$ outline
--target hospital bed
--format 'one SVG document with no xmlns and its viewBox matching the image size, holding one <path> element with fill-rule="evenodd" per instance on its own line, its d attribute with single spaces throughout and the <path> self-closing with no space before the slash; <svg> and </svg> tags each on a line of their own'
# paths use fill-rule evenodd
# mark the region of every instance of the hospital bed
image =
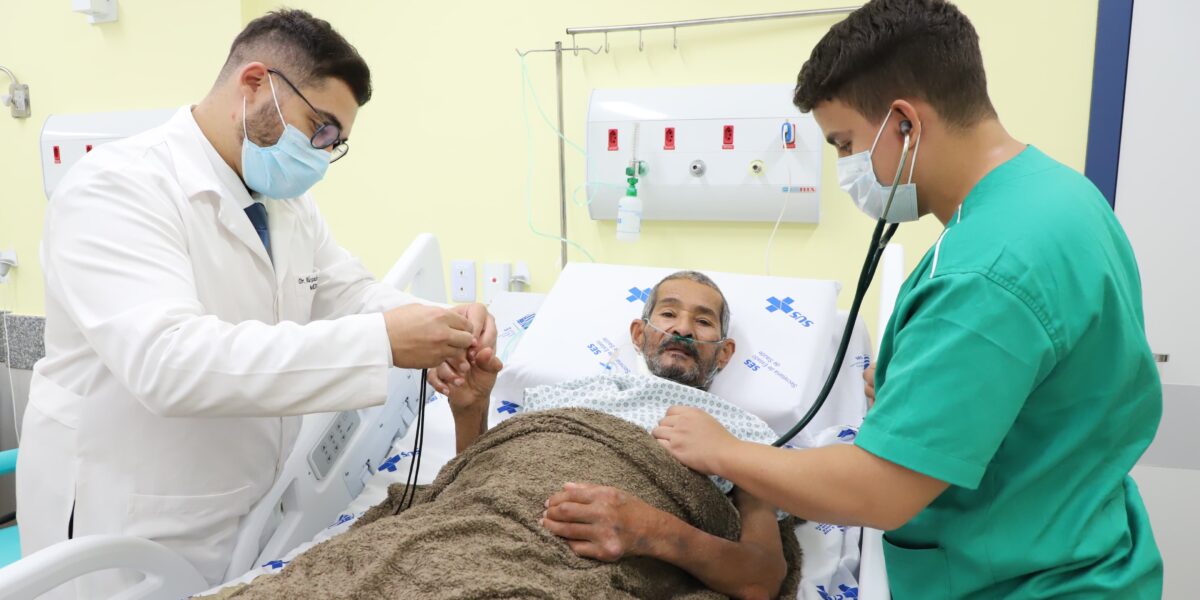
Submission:
<svg viewBox="0 0 1200 600">
<path fill-rule="evenodd" d="M 243 520 L 223 586 L 246 581 L 284 567 L 298 553 L 348 529 L 366 509 L 384 499 L 388 485 L 403 481 L 412 458 L 415 412 L 419 390 L 419 372 L 393 368 L 389 378 L 388 399 L 385 405 L 341 413 L 305 416 L 297 443 L 278 481 Z M 144 580 L 118 597 L 124 600 L 174 599 L 202 592 L 210 587 L 192 566 L 169 549 L 155 542 L 127 536 L 86 536 L 56 544 L 0 570 L 0 600 L 33 598 L 89 573 L 110 569 L 124 569 L 144 574 Z M 805 577 L 824 552 L 824 564 L 855 570 L 856 589 L 802 587 L 801 597 L 822 600 L 888 597 L 879 532 L 840 531 L 845 543 L 858 546 L 849 560 L 846 553 L 814 539 L 839 529 L 819 525 L 806 536 L 798 532 L 806 559 Z M 530 349 L 538 343 L 532 324 L 552 312 L 555 304 L 578 303 L 560 291 L 573 271 L 576 279 L 596 280 L 595 274 L 569 266 L 550 295 L 501 293 L 490 307 L 502 332 L 498 349 L 511 361 L 528 341 Z M 386 283 L 436 303 L 446 300 L 441 255 L 436 237 L 425 233 L 417 238 L 383 279 Z M 432 392 L 428 398 L 420 484 L 430 482 L 442 465 L 454 456 L 453 425 L 447 402 Z M 510 415 L 512 402 L 504 398 L 499 384 L 490 411 L 492 423 Z M 337 455 L 319 450 L 332 435 L 339 441 Z M 838 313 L 828 330 L 840 330 L 846 314 Z M 861 382 L 849 381 L 861 391 Z"/>
</svg>

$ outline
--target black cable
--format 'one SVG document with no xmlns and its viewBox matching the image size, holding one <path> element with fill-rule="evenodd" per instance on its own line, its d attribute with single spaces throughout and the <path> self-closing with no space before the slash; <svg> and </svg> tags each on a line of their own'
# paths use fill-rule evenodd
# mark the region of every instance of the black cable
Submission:
<svg viewBox="0 0 1200 600">
<path fill-rule="evenodd" d="M 410 462 L 408 472 L 406 476 L 406 481 L 399 504 L 397 508 L 397 512 L 403 510 L 405 501 L 412 485 L 412 476 L 415 465 L 415 455 L 417 440 L 415 431 L 414 434 L 414 441 L 413 454 L 410 454 Z M 418 406 L 418 422 L 419 420 L 419 412 L 420 410 Z"/>
<path fill-rule="evenodd" d="M 413 483 L 413 492 L 410 496 L 407 508 L 410 508 L 415 498 L 416 486 L 419 480 L 419 476 L 423 453 L 423 439 L 425 431 L 425 421 L 427 398 L 427 371 L 423 369 L 421 382 L 420 405 L 418 413 L 418 427 L 417 438 L 419 445 L 416 450 L 413 459 L 416 465 Z"/>
<path fill-rule="evenodd" d="M 410 507 L 415 496 L 416 477 L 419 477 L 419 466 L 424 429 L 424 419 L 427 389 L 427 370 L 422 370 L 421 375 L 416 425 L 413 448 L 410 458 L 409 470 L 406 479 L 406 484 L 398 506 L 398 512 Z"/>
</svg>

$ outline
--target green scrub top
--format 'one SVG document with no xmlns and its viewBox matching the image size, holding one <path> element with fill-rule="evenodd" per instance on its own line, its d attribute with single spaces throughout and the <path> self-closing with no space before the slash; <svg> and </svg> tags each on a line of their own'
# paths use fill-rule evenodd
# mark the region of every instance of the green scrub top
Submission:
<svg viewBox="0 0 1200 600">
<path fill-rule="evenodd" d="M 1162 564 L 1139 491 L 1128 473 L 1154 437 L 1161 415 L 1161 383 L 1144 332 L 1141 283 L 1132 249 L 1110 206 L 1090 181 L 1031 146 L 986 175 L 968 195 L 936 243 L 902 287 L 882 342 L 877 369 L 877 403 L 868 413 L 855 444 L 877 456 L 950 484 L 949 488 L 909 523 L 883 536 L 886 564 L 894 598 L 1161 598 Z"/>
</svg>

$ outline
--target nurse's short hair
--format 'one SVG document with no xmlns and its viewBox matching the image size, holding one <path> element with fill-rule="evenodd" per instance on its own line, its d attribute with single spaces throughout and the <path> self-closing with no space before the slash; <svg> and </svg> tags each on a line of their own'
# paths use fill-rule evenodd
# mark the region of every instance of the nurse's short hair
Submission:
<svg viewBox="0 0 1200 600">
<path fill-rule="evenodd" d="M 722 291 L 716 283 L 705 274 L 695 271 L 688 270 L 673 273 L 661 280 L 652 288 L 644 306 L 642 316 L 643 320 L 649 320 L 657 300 L 659 289 L 664 283 L 674 280 L 687 280 L 702 284 L 715 290 L 721 298 L 721 307 L 719 312 L 720 328 L 722 338 L 727 337 L 731 315 L 730 307 Z"/>
<path fill-rule="evenodd" d="M 977 32 L 964 14 L 952 4 L 944 0 L 872 0 L 832 27 L 818 43 L 798 74 L 793 103 L 805 114 L 823 101 L 839 99 L 872 121 L 881 122 L 895 99 L 920 99 L 928 102 L 950 126 L 966 127 L 997 115 L 987 92 L 986 78 Z"/>
<path fill-rule="evenodd" d="M 303 10 L 283 9 L 270 12 L 249 22 L 245 28 L 234 40 L 219 79 L 225 79 L 236 69 L 249 62 L 260 61 L 281 72 L 298 86 L 318 84 L 329 77 L 341 80 L 350 88 L 359 107 L 368 102 L 372 94 L 370 69 L 355 47 L 351 44 L 326 21 L 318 18 Z"/>
</svg>

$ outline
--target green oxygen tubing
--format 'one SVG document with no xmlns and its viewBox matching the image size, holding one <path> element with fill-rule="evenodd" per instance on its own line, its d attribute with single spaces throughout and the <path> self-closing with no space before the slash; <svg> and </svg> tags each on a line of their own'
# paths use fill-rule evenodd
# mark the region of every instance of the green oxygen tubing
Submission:
<svg viewBox="0 0 1200 600">
<path fill-rule="evenodd" d="M 831 369 L 821 390 L 807 412 L 795 425 L 771 444 L 776 447 L 780 447 L 787 443 L 808 426 L 825 403 L 835 384 L 843 363 L 864 296 L 868 290 L 884 250 L 899 226 L 895 223 L 888 224 L 887 219 L 896 190 L 900 183 L 902 168 L 907 158 L 912 126 L 911 121 L 903 120 L 900 124 L 900 130 L 904 137 L 900 160 L 882 217 L 876 223 L 866 257 L 857 284 L 855 294 L 844 330 Z"/>
</svg>

